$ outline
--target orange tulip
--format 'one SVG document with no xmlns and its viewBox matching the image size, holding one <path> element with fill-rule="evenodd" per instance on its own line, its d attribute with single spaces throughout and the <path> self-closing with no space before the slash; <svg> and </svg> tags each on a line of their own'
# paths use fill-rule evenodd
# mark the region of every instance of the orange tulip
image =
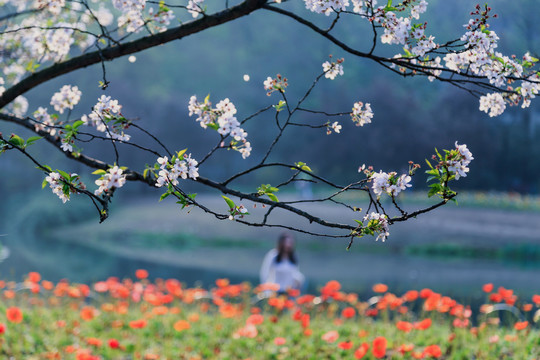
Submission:
<svg viewBox="0 0 540 360">
<path fill-rule="evenodd" d="M 413 328 L 413 324 L 409 323 L 411 322 L 402 321 L 398 321 L 396 324 L 397 329 L 406 333 L 410 332 Z"/>
<path fill-rule="evenodd" d="M 148 271 L 143 269 L 137 269 L 135 273 L 136 278 L 140 279 L 144 279 L 148 278 Z"/>
<path fill-rule="evenodd" d="M 50 291 L 50 290 L 54 289 L 54 284 L 52 282 L 45 280 L 41 282 L 42 287 L 46 290 Z"/>
<path fill-rule="evenodd" d="M 188 321 L 192 323 L 197 322 L 199 321 L 200 317 L 198 313 L 192 313 L 188 315 Z"/>
<path fill-rule="evenodd" d="M 129 326 L 134 329 L 141 329 L 147 326 L 147 321 L 143 319 L 138 319 L 140 320 L 134 320 L 129 322 Z"/>
<path fill-rule="evenodd" d="M 259 314 L 251 314 L 246 321 L 246 324 L 250 324 L 257 325 L 262 324 L 264 320 L 264 316 Z"/>
<path fill-rule="evenodd" d="M 229 281 L 229 280 L 225 278 L 223 279 L 218 279 L 216 280 L 216 284 L 219 288 L 223 288 L 228 286 L 230 282 Z"/>
<path fill-rule="evenodd" d="M 515 329 L 518 330 L 522 330 L 528 327 L 529 323 L 528 321 L 523 321 L 521 322 L 516 322 L 514 326 Z"/>
<path fill-rule="evenodd" d="M 301 320 L 302 327 L 305 329 L 309 327 L 310 323 L 310 315 L 308 314 L 303 314 Z"/>
<path fill-rule="evenodd" d="M 374 285 L 373 286 L 373 291 L 377 293 L 384 293 L 388 291 L 388 286 L 384 284 L 379 283 Z"/>
<path fill-rule="evenodd" d="M 411 291 L 407 291 L 403 296 L 404 300 L 409 302 L 413 302 L 414 301 L 418 298 L 419 294 L 418 291 L 414 290 L 409 290 Z"/>
<path fill-rule="evenodd" d="M 375 338 L 373 341 L 372 353 L 374 357 L 378 359 L 383 358 L 386 354 L 387 341 L 385 337 L 380 336 L 380 337 Z"/>
<path fill-rule="evenodd" d="M 430 345 L 425 348 L 423 353 L 425 357 L 426 356 L 429 356 L 435 358 L 439 358 L 442 354 L 442 352 L 439 346 L 437 345 Z"/>
<path fill-rule="evenodd" d="M 354 308 L 352 307 L 345 307 L 347 308 L 343 309 L 342 314 L 341 312 L 342 317 L 347 318 L 351 318 L 355 316 L 356 312 Z"/>
<path fill-rule="evenodd" d="M 332 343 L 336 341 L 339 337 L 339 333 L 337 331 L 333 330 L 327 332 L 321 336 L 321 339 L 327 342 L 328 343 Z"/>
<path fill-rule="evenodd" d="M 424 330 L 428 329 L 431 325 L 432 324 L 432 320 L 429 318 L 427 318 L 423 320 L 414 324 L 415 328 L 420 330 Z"/>
<path fill-rule="evenodd" d="M 102 341 L 100 339 L 91 337 L 89 338 L 87 338 L 86 341 L 88 345 L 97 347 L 101 347 L 102 343 Z"/>
<path fill-rule="evenodd" d="M 352 348 L 353 344 L 353 342 L 351 341 L 346 341 L 344 342 L 340 342 L 338 345 L 339 348 L 343 350 L 348 350 Z"/>
<path fill-rule="evenodd" d="M 152 309 L 152 313 L 156 315 L 166 315 L 168 313 L 169 309 L 165 306 L 157 306 Z"/>
<path fill-rule="evenodd" d="M 6 310 L 6 316 L 8 321 L 14 323 L 21 323 L 23 319 L 23 314 L 21 310 L 17 307 L 11 307 L 7 309 Z"/>
<path fill-rule="evenodd" d="M 368 350 L 369 350 L 370 345 L 368 343 L 364 343 L 355 351 L 354 355 L 356 359 L 361 359 L 366 355 Z"/>
<path fill-rule="evenodd" d="M 41 275 L 37 272 L 30 272 L 28 275 L 28 280 L 33 283 L 38 283 L 41 279 Z"/>
<path fill-rule="evenodd" d="M 116 349 L 120 347 L 119 341 L 116 339 L 112 338 L 108 340 L 108 344 L 111 349 Z"/>
<path fill-rule="evenodd" d="M 410 352 L 414 349 L 414 345 L 412 344 L 402 344 L 398 349 L 398 350 L 403 356 L 406 353 Z"/>
<path fill-rule="evenodd" d="M 426 289 L 422 289 L 419 294 L 421 298 L 422 298 L 424 299 L 429 297 L 434 293 L 431 289 L 425 288 Z"/>
<path fill-rule="evenodd" d="M 13 299 L 15 296 L 16 295 L 14 291 L 12 290 L 5 290 L 4 293 L 5 298 L 8 299 Z"/>
<path fill-rule="evenodd" d="M 483 285 L 482 290 L 487 293 L 489 293 L 493 291 L 494 285 L 492 283 L 488 283 Z"/>
<path fill-rule="evenodd" d="M 174 329 L 179 332 L 189 329 L 191 327 L 189 322 L 185 320 L 180 320 L 174 323 Z"/>
<path fill-rule="evenodd" d="M 86 306 L 81 309 L 80 314 L 81 318 L 86 321 L 90 321 L 91 320 L 98 314 L 96 309 L 94 307 L 90 306 Z"/>
</svg>

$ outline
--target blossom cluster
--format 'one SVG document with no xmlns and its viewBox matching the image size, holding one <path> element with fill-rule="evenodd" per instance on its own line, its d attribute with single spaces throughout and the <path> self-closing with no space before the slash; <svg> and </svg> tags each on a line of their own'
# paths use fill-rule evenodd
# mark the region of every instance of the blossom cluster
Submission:
<svg viewBox="0 0 540 360">
<path fill-rule="evenodd" d="M 414 24 L 413 19 L 418 20 L 423 13 L 427 10 L 427 2 L 424 0 L 413 0 L 407 5 L 403 5 L 388 10 L 388 6 L 380 6 L 375 9 L 377 2 L 363 1 L 356 1 L 353 11 L 365 16 L 370 16 L 371 20 L 381 25 L 384 31 L 381 37 L 381 42 L 385 44 L 397 44 L 404 45 L 404 49 L 415 56 L 423 56 L 428 52 L 434 49 L 438 46 L 434 41 L 434 37 L 425 34 L 426 23 Z M 410 10 L 408 16 L 398 16 L 395 12 L 404 12 L 408 6 Z"/>
<path fill-rule="evenodd" d="M 54 108 L 57 111 L 62 114 L 66 108 L 72 110 L 73 108 L 80 100 L 82 93 L 77 86 L 64 85 L 61 89 L 52 96 L 50 103 Z"/>
<path fill-rule="evenodd" d="M 208 96 L 205 98 L 203 103 L 199 102 L 194 94 L 190 99 L 188 106 L 189 116 L 197 115 L 196 121 L 205 129 L 209 127 L 216 130 L 222 137 L 232 136 L 233 140 L 231 142 L 230 147 L 240 153 L 245 160 L 250 154 L 252 149 L 250 144 L 247 140 L 247 132 L 241 126 L 241 124 L 235 116 L 237 112 L 236 108 L 232 102 L 227 98 L 221 101 L 213 108 Z"/>
<path fill-rule="evenodd" d="M 378 173 L 374 172 L 370 177 L 372 181 L 372 188 L 374 193 L 379 196 L 384 192 L 391 196 L 396 196 L 402 191 L 411 186 L 410 182 L 411 178 L 409 175 L 405 174 L 398 176 L 396 172 L 392 172 L 388 173 L 381 171 Z"/>
<path fill-rule="evenodd" d="M 249 215 L 248 209 L 242 204 L 239 205 L 232 209 L 229 209 L 230 214 L 228 218 L 228 219 L 232 221 L 239 218 L 241 219 L 242 218 L 246 215 Z"/>
<path fill-rule="evenodd" d="M 465 144 L 459 145 L 456 140 L 455 145 L 456 149 L 452 152 L 451 151 L 451 156 L 447 163 L 448 171 L 454 174 L 457 181 L 461 177 L 466 177 L 469 170 L 468 166 L 474 158 L 472 154 Z"/>
<path fill-rule="evenodd" d="M 66 194 L 63 189 L 64 189 L 64 185 L 61 181 L 61 175 L 57 172 L 51 172 L 45 179 L 49 184 L 51 189 L 53 190 L 51 191 L 61 199 L 63 203 L 65 203 L 70 200 L 69 199 L 69 192 Z"/>
<path fill-rule="evenodd" d="M 370 103 L 366 103 L 364 108 L 364 102 L 356 102 L 353 106 L 351 116 L 352 121 L 358 126 L 362 126 L 366 124 L 371 123 L 371 119 L 373 118 L 373 114 Z"/>
<path fill-rule="evenodd" d="M 23 96 L 18 96 L 10 105 L 9 107 L 14 115 L 17 116 L 23 116 L 27 112 L 29 105 L 27 98 Z"/>
<path fill-rule="evenodd" d="M 329 135 L 332 133 L 332 129 L 335 133 L 340 133 L 341 129 L 342 129 L 342 125 L 338 124 L 340 123 L 336 121 L 331 124 L 329 122 L 327 125 L 327 135 Z"/>
<path fill-rule="evenodd" d="M 37 9 L 44 9 L 55 15 L 61 14 L 60 13 L 62 9 L 65 5 L 65 0 L 36 0 L 33 6 Z"/>
<path fill-rule="evenodd" d="M 66 152 L 73 152 L 73 146 L 74 142 L 73 138 L 62 138 L 61 143 L 61 149 Z"/>
<path fill-rule="evenodd" d="M 55 126 L 60 125 L 57 121 L 58 117 L 48 114 L 47 108 L 39 107 L 33 114 L 35 121 L 34 127 L 36 131 L 45 131 L 49 133 L 49 134 L 53 136 L 56 134 L 56 130 Z"/>
<path fill-rule="evenodd" d="M 65 203 L 70 200 L 70 193 L 76 193 L 75 188 L 80 188 L 84 190 L 85 186 L 81 181 L 79 175 L 74 173 L 70 174 L 65 173 L 61 171 L 57 172 L 51 171 L 45 179 L 43 183 L 43 188 L 48 183 L 53 193 L 59 197 L 63 201 L 61 202 Z"/>
<path fill-rule="evenodd" d="M 175 186 L 179 183 L 178 178 L 185 179 L 190 178 L 196 180 L 199 175 L 197 166 L 198 162 L 192 158 L 190 153 L 187 157 L 183 154 L 172 158 L 170 163 L 167 156 L 157 158 L 160 170 L 155 185 L 157 187 L 161 187 L 169 183 Z"/>
<path fill-rule="evenodd" d="M 304 0 L 306 8 L 312 12 L 324 14 L 328 16 L 334 12 L 339 11 L 345 11 L 349 4 L 349 0 Z"/>
<path fill-rule="evenodd" d="M 123 169 L 115 165 L 116 166 L 112 167 L 99 178 L 94 182 L 98 187 L 94 193 L 97 196 L 101 195 L 105 192 L 106 193 L 115 188 L 120 188 L 125 184 L 126 180 L 126 176 L 123 172 Z"/>
<path fill-rule="evenodd" d="M 143 11 L 146 5 L 146 0 L 113 0 L 112 2 L 114 7 L 122 12 L 122 15 L 118 19 L 118 27 L 125 27 L 127 32 L 136 32 L 140 31 L 143 27 L 145 23 L 143 16 Z"/>
<path fill-rule="evenodd" d="M 122 106 L 118 102 L 117 100 L 112 100 L 110 96 L 102 95 L 98 100 L 98 102 L 94 105 L 93 110 L 89 115 L 83 115 L 81 118 L 84 124 L 94 126 L 97 131 L 105 133 L 107 137 L 117 140 L 124 141 L 130 141 L 130 135 L 125 134 L 123 130 L 129 126 L 129 122 L 122 116 L 121 111 Z"/>
<path fill-rule="evenodd" d="M 143 12 L 148 8 L 146 0 L 121 0 L 84 2 L 60 0 L 31 0 L 27 1 L 3 0 L 0 4 L 5 5 L 10 5 L 16 8 L 16 12 L 31 11 L 31 16 L 19 16 L 17 22 L 11 21 L 12 17 L 8 17 L 0 37 L 0 47 L 4 50 L 1 57 L 2 63 L 2 72 L 6 75 L 5 80 L 11 84 L 15 84 L 26 74 L 33 71 L 46 62 L 57 62 L 65 60 L 69 53 L 77 46 L 83 51 L 96 44 L 99 34 L 94 32 L 96 23 L 102 28 L 109 26 L 115 21 L 114 9 L 118 10 L 117 23 L 119 28 L 128 32 L 138 32 L 147 25 L 150 30 L 164 31 L 174 18 L 174 13 L 162 3 L 149 9 L 147 14 Z M 106 5 L 112 3 L 112 10 Z"/>
<path fill-rule="evenodd" d="M 523 101 L 522 104 L 522 109 L 530 106 L 531 99 L 535 98 L 538 93 L 539 93 L 540 89 L 540 76 L 537 72 L 528 78 L 529 81 L 522 81 L 519 89 L 518 89 Z M 524 59 L 528 56 L 528 52 L 524 57 Z"/>
<path fill-rule="evenodd" d="M 279 74 L 278 75 L 277 73 L 276 78 L 268 77 L 267 78 L 263 83 L 264 88 L 267 92 L 267 96 L 271 96 L 272 92 L 277 91 L 284 92 L 288 85 L 287 78 L 283 77 Z"/>
<path fill-rule="evenodd" d="M 175 16 L 172 10 L 161 6 L 158 11 L 155 11 L 153 7 L 149 9 L 149 15 L 153 20 L 152 24 L 157 27 L 159 32 L 163 32 L 167 30 L 167 26 L 170 25 L 171 21 L 174 20 Z"/>
<path fill-rule="evenodd" d="M 491 117 L 497 116 L 503 113 L 506 107 L 505 101 L 503 97 L 500 93 L 491 93 L 486 95 L 481 96 L 479 109 L 489 114 L 490 118 Z"/>
<path fill-rule="evenodd" d="M 426 0 L 413 0 L 394 5 L 390 2 L 385 2 L 379 6 L 377 0 L 352 0 L 353 7 L 352 11 L 368 19 L 382 28 L 381 42 L 385 44 L 395 44 L 404 46 L 405 55 L 397 54 L 394 58 L 423 69 L 422 71 L 431 82 L 442 73 L 443 66 L 454 72 L 486 77 L 494 87 L 499 88 L 500 92 L 483 95 L 480 99 L 480 109 L 493 117 L 502 114 L 506 107 L 504 103 L 518 104 L 521 100 L 523 108 L 530 106 L 530 102 L 540 91 L 539 76 L 533 72 L 526 74 L 524 69 L 533 67 L 539 60 L 526 53 L 520 62 L 515 56 L 506 56 L 497 51 L 499 37 L 495 32 L 488 29 L 489 7 L 476 6 L 476 11 L 472 12 L 473 18 L 465 25 L 466 31 L 460 39 L 460 48 L 452 47 L 446 48 L 446 55 L 441 59 L 440 55 L 432 58 L 428 55 L 440 46 L 433 36 L 425 33 L 427 22 L 415 23 L 426 10 L 428 4 Z M 329 16 L 332 12 L 346 11 L 349 4 L 348 0 L 305 0 L 306 9 Z M 326 76 L 333 79 L 342 71 L 328 61 L 325 68 Z M 507 86 L 517 79 L 524 79 L 519 86 Z M 401 66 L 400 71 L 404 72 L 408 69 Z M 394 68 L 397 62 L 389 65 Z"/>
<path fill-rule="evenodd" d="M 192 16 L 194 18 L 198 17 L 203 11 L 202 4 L 204 0 L 189 0 L 186 8 L 188 11 Z"/>
<path fill-rule="evenodd" d="M 325 77 L 330 79 L 333 80 L 339 75 L 342 76 L 344 73 L 342 64 L 344 60 L 342 57 L 341 59 L 339 59 L 335 62 L 331 62 L 327 61 L 322 64 L 323 69 Z"/>
<path fill-rule="evenodd" d="M 92 14 L 90 9 L 83 7 L 82 2 L 67 2 L 63 0 L 37 0 L 35 1 L 10 1 L 11 5 L 17 8 L 17 11 L 31 10 L 31 16 L 20 17 L 18 22 L 7 21 L 0 37 L 0 46 L 3 50 L 1 57 L 4 80 L 11 85 L 17 83 L 29 72 L 33 72 L 42 64 L 49 61 L 59 62 L 64 60 L 76 45 L 83 51 L 96 42 L 96 36 L 89 31 L 89 27 L 96 19 Z M 43 11 L 35 11 L 35 9 L 43 9 Z"/>
<path fill-rule="evenodd" d="M 386 215 L 375 212 L 370 213 L 365 215 L 364 222 L 368 222 L 365 228 L 377 234 L 376 241 L 380 240 L 384 242 L 389 235 L 389 229 L 388 218 Z"/>
</svg>

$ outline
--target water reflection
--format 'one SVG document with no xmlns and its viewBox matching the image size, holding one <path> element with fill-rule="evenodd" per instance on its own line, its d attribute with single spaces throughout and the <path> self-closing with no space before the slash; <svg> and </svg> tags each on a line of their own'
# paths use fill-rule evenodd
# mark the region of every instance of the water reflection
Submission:
<svg viewBox="0 0 540 360">
<path fill-rule="evenodd" d="M 534 262 L 525 266 L 494 260 L 428 258 L 398 254 L 336 253 L 329 254 L 324 251 L 304 251 L 300 257 L 300 264 L 309 281 L 308 291 L 314 292 L 328 280 L 336 279 L 342 283 L 345 290 L 356 292 L 363 296 L 370 296 L 373 283 L 382 282 L 390 285 L 390 290 L 399 294 L 411 289 L 421 289 L 426 287 L 469 303 L 483 300 L 485 295 L 481 291 L 481 286 L 488 282 L 514 289 L 524 301 L 540 289 L 540 267 Z M 0 277 L 17 280 L 30 271 L 38 271 L 47 279 L 54 281 L 66 278 L 74 282 L 88 283 L 114 276 L 121 278 L 132 277 L 136 269 L 143 268 L 148 270 L 152 278 L 176 278 L 191 286 L 197 285 L 210 286 L 218 278 L 228 277 L 234 283 L 245 281 L 256 283 L 258 279 L 258 266 L 266 250 L 257 248 L 245 249 L 188 249 L 178 255 L 177 261 L 151 261 L 122 256 L 95 249 L 50 238 L 11 238 L 3 237 L 4 244 L 10 249 L 10 256 L 0 264 Z M 201 266 L 209 263 L 220 264 L 215 266 Z"/>
</svg>

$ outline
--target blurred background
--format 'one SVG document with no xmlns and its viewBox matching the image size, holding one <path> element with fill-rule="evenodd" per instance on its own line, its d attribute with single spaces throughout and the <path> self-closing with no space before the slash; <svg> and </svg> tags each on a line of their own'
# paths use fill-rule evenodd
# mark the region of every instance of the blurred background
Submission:
<svg viewBox="0 0 540 360">
<path fill-rule="evenodd" d="M 214 103 L 227 97 L 237 106 L 239 119 L 277 101 L 277 97 L 267 97 L 262 85 L 267 76 L 284 75 L 289 79 L 288 98 L 295 103 L 322 70 L 321 64 L 332 54 L 336 58 L 345 57 L 344 75 L 333 81 L 323 79 L 308 100 L 307 107 L 330 112 L 348 112 L 355 101 L 370 102 L 375 114 L 373 123 L 357 129 L 348 118 L 338 119 L 343 126 L 341 133 L 326 135 L 325 129 L 290 131 L 279 144 L 272 158 L 307 162 L 315 172 L 344 184 L 358 179 L 357 167 L 365 163 L 381 170 L 403 172 L 409 160 L 422 164 L 433 152 L 433 148 L 453 148 L 455 140 L 467 144 L 474 156 L 469 175 L 456 184 L 459 206 L 453 204 L 391 228 L 391 237 L 383 244 L 371 238 L 357 239 L 350 251 L 345 251 L 348 240 L 327 239 L 295 234 L 300 268 L 308 280 L 308 291 L 313 291 L 330 279 L 340 280 L 346 290 L 365 294 L 377 282 L 386 283 L 396 292 L 427 287 L 462 300 L 481 297 L 481 285 L 488 282 L 515 289 L 521 295 L 531 295 L 540 288 L 540 107 L 534 100 L 530 109 L 509 109 L 499 118 L 491 118 L 478 110 L 478 100 L 467 93 L 443 84 L 429 83 L 426 78 L 404 79 L 366 60 L 354 58 L 292 20 L 262 10 L 247 17 L 137 55 L 133 64 L 125 57 L 107 65 L 107 76 L 111 84 L 105 93 L 119 100 L 125 116 L 134 119 L 176 151 L 188 147 L 194 158 L 201 159 L 218 139 L 216 133 L 202 129 L 187 113 L 188 98 L 195 94 L 202 100 L 209 92 Z M 46 279 L 90 282 L 112 276 L 132 276 L 136 268 L 148 269 L 151 277 L 174 277 L 191 285 L 207 285 L 224 276 L 234 282 L 258 280 L 258 271 L 265 253 L 274 246 L 281 231 L 246 227 L 230 221 L 219 221 L 197 210 L 183 211 L 172 201 L 157 202 L 162 191 L 140 184 L 129 183 L 116 194 L 109 219 L 102 225 L 88 200 L 74 197 L 65 206 L 48 188 L 41 190 L 42 174 L 26 159 L 11 153 L 0 157 L 3 174 L 0 178 L 0 241 L 2 245 L 1 278 L 18 279 L 30 271 L 39 271 Z M 539 58 L 540 46 L 534 0 L 514 2 L 495 0 L 489 3 L 500 18 L 492 20 L 492 29 L 500 36 L 500 52 L 522 56 L 527 50 Z M 259 161 L 276 132 L 271 113 L 248 122 L 245 128 L 254 150 L 246 161 L 238 153 L 223 152 L 200 168 L 201 175 L 220 180 Z M 100 66 L 94 66 L 44 84 L 29 93 L 30 112 L 49 103 L 51 95 L 65 84 L 77 85 L 84 96 L 71 117 L 87 114 L 103 91 L 99 89 Z M 441 42 L 460 36 L 476 2 L 431 0 L 426 16 L 429 31 Z M 93 184 L 92 172 L 43 143 L 33 148 L 38 159 L 52 167 L 81 174 L 87 184 Z M 349 22 L 336 29 L 346 41 L 364 50 L 370 46 L 371 35 L 366 27 Z M 406 191 L 400 201 L 408 211 L 430 204 L 422 173 L 413 179 L 415 192 Z M 277 173 L 261 172 L 244 182 L 234 184 L 249 192 L 262 183 L 274 184 L 284 179 Z M 156 158 L 121 148 L 121 163 L 142 171 L 141 164 L 153 164 Z M 210 193 L 188 182 L 185 191 L 196 192 L 203 203 L 227 209 L 218 193 Z M 316 205 L 308 209 L 348 223 L 351 217 L 332 205 Z M 113 163 L 114 157 L 107 144 L 82 145 L 87 153 Z M 281 200 L 303 195 L 300 188 L 278 193 Z M 2 123 L 2 133 L 14 131 L 27 138 L 25 131 Z M 322 122 L 327 119 L 304 114 L 296 120 Z M 293 2 L 289 7 L 305 14 L 302 2 Z M 133 129 L 129 130 L 135 141 L 149 143 Z M 390 56 L 400 50 L 387 46 L 380 51 Z M 315 185 L 309 190 L 316 195 L 328 190 Z M 275 221 L 289 221 L 288 215 L 277 212 Z M 366 199 L 358 197 L 358 206 L 363 208 Z"/>
</svg>

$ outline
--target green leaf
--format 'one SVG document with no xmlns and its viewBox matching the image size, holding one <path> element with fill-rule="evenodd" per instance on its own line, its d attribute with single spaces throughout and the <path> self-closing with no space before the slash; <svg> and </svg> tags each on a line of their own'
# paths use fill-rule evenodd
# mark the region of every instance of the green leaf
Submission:
<svg viewBox="0 0 540 360">
<path fill-rule="evenodd" d="M 69 174 L 67 172 L 60 170 L 57 169 L 57 171 L 64 179 L 69 181 L 71 178 Z"/>
<path fill-rule="evenodd" d="M 80 120 L 77 120 L 73 125 L 73 129 L 75 129 L 75 130 L 79 128 L 80 126 L 84 124 L 84 122 Z"/>
<path fill-rule="evenodd" d="M 97 169 L 99 170 L 94 170 L 96 171 L 92 172 L 92 174 L 97 175 L 103 175 L 107 173 L 106 171 L 102 169 Z"/>
<path fill-rule="evenodd" d="M 187 150 L 187 149 L 188 148 L 184 149 L 178 152 L 177 155 L 178 159 L 183 159 L 183 156 Z"/>
<path fill-rule="evenodd" d="M 209 94 L 205 97 L 204 102 L 205 103 L 209 102 L 210 94 Z"/>
<path fill-rule="evenodd" d="M 226 202 L 230 209 L 234 209 L 236 206 L 234 202 L 229 198 L 223 195 L 222 196 L 222 197 Z"/>
<path fill-rule="evenodd" d="M 45 178 L 42 183 L 42 189 L 44 189 L 48 184 L 47 180 Z"/>
<path fill-rule="evenodd" d="M 167 192 L 163 194 L 162 194 L 159 200 L 160 201 L 161 201 L 168 197 L 170 194 L 171 193 Z"/>
<path fill-rule="evenodd" d="M 278 112 L 282 111 L 284 107 L 286 104 L 286 102 L 284 100 L 280 100 L 277 105 L 273 105 L 273 106 L 276 110 Z"/>
<path fill-rule="evenodd" d="M 149 168 L 146 168 L 143 172 L 143 178 L 146 179 L 149 171 Z"/>
<path fill-rule="evenodd" d="M 269 193 L 266 195 L 270 198 L 269 199 L 275 202 L 279 202 L 278 198 L 273 193 Z"/>
<path fill-rule="evenodd" d="M 8 141 L 11 144 L 20 147 L 24 145 L 24 140 L 20 137 L 18 135 L 12 134 Z"/>
<path fill-rule="evenodd" d="M 309 166 L 306 163 L 302 162 L 297 162 L 296 161 L 295 166 L 301 169 L 302 170 L 309 172 L 313 172 Z"/>
<path fill-rule="evenodd" d="M 26 140 L 26 145 L 31 145 L 35 142 L 43 138 L 43 137 L 38 136 L 34 136 L 29 138 Z"/>
</svg>

